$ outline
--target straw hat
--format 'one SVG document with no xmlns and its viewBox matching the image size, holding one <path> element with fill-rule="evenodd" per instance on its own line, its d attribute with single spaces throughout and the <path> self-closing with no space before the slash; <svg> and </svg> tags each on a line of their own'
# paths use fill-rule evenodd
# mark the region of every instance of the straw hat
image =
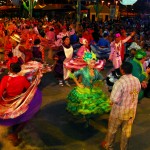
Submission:
<svg viewBox="0 0 150 150">
<path fill-rule="evenodd" d="M 17 42 L 19 42 L 20 44 L 21 40 L 21 39 L 19 35 L 17 34 L 15 34 L 10 37 Z"/>
</svg>

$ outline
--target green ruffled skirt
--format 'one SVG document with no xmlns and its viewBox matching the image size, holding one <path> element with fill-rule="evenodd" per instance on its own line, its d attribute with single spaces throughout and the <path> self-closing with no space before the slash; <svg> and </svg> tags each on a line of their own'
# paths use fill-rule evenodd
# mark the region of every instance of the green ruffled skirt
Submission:
<svg viewBox="0 0 150 150">
<path fill-rule="evenodd" d="M 83 88 L 75 87 L 69 94 L 67 98 L 68 99 L 67 106 L 67 110 L 73 114 L 73 115 L 80 116 L 91 116 L 101 114 L 108 113 L 110 110 L 111 109 L 110 102 L 109 98 L 104 94 L 100 88 L 101 87 L 95 87 L 91 89 L 89 88 Z"/>
</svg>

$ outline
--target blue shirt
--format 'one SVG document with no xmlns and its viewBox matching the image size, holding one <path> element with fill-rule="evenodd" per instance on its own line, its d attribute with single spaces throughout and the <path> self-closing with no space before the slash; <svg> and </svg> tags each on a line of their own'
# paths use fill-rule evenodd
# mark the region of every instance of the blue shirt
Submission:
<svg viewBox="0 0 150 150">
<path fill-rule="evenodd" d="M 110 47 L 110 43 L 107 39 L 101 38 L 98 42 L 98 46 L 102 47 L 100 46 L 107 47 L 109 48 Z"/>
</svg>

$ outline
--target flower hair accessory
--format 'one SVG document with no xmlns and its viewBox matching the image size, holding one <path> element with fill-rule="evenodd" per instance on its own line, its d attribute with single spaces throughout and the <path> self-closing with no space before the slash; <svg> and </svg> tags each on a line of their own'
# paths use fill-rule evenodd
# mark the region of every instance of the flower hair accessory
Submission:
<svg viewBox="0 0 150 150">
<path fill-rule="evenodd" d="M 96 54 L 95 54 L 92 52 L 85 52 L 83 58 L 84 61 L 87 62 L 93 59 L 95 59 L 96 61 L 97 57 L 96 59 Z"/>
<path fill-rule="evenodd" d="M 116 33 L 118 34 L 115 34 L 116 39 L 117 38 L 121 36 L 120 33 Z"/>
</svg>

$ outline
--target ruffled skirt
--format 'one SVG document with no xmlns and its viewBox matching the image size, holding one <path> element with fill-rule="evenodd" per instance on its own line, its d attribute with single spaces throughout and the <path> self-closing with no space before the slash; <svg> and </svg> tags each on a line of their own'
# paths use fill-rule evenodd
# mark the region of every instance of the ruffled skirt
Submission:
<svg viewBox="0 0 150 150">
<path fill-rule="evenodd" d="M 22 123 L 23 122 L 25 122 L 31 119 L 39 110 L 41 106 L 42 102 L 42 95 L 41 91 L 37 89 L 37 90 L 32 100 L 29 105 L 28 110 L 24 113 L 16 118 L 10 119 L 0 119 L 0 125 L 7 126 L 11 126 Z"/>
<path fill-rule="evenodd" d="M 80 115 L 85 116 L 99 115 L 102 114 L 107 113 L 109 112 L 111 108 L 110 105 L 110 101 L 108 97 L 101 91 L 99 87 L 95 87 L 91 89 L 89 88 L 83 88 L 75 87 L 69 94 L 67 98 L 68 99 L 67 106 L 67 110 L 73 114 L 73 115 L 82 116 Z"/>
<path fill-rule="evenodd" d="M 87 63 L 81 58 L 76 58 L 72 59 L 69 61 L 64 62 L 64 67 L 68 69 L 78 70 L 85 67 L 86 65 L 87 67 Z M 102 60 L 98 60 L 96 63 L 94 68 L 98 69 L 99 71 L 103 69 L 104 67 L 105 62 Z"/>
</svg>

